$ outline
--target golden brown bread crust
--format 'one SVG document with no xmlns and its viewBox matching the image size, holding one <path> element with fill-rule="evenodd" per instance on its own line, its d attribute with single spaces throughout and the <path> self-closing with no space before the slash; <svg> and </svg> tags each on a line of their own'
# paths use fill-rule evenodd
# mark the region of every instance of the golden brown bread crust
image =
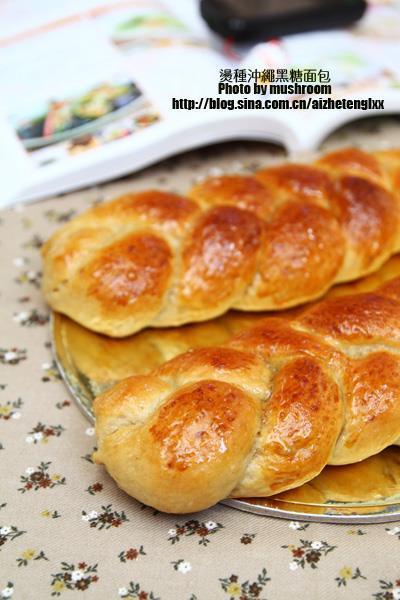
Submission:
<svg viewBox="0 0 400 600">
<path fill-rule="evenodd" d="M 308 309 L 300 316 L 290 318 L 266 318 L 220 347 L 201 348 L 186 352 L 165 363 L 146 376 L 129 377 L 97 398 L 94 403 L 98 449 L 94 456 L 96 462 L 103 464 L 122 489 L 141 501 L 163 511 L 181 513 L 204 509 L 227 496 L 240 497 L 268 496 L 299 486 L 315 477 L 327 465 L 341 465 L 356 462 L 375 454 L 391 444 L 400 443 L 400 277 L 386 283 L 375 291 L 325 300 Z"/>
<path fill-rule="evenodd" d="M 50 306 L 91 329 L 116 337 L 129 335 L 147 326 L 163 327 L 210 319 L 232 308 L 250 311 L 283 309 L 319 297 L 333 284 L 358 278 L 377 269 L 392 254 L 400 249 L 400 151 L 389 151 L 370 154 L 356 149 L 346 149 L 327 154 L 312 165 L 288 164 L 266 168 L 251 176 L 229 175 L 210 178 L 194 187 L 186 198 L 174 194 L 153 190 L 130 194 L 96 207 L 73 219 L 48 240 L 43 249 L 44 268 L 43 289 Z"/>
</svg>

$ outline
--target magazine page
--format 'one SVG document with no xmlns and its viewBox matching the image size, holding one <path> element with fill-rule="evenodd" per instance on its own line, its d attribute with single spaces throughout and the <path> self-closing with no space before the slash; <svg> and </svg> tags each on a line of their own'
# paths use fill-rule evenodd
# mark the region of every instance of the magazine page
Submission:
<svg viewBox="0 0 400 600">
<path fill-rule="evenodd" d="M 68 4 L 68 10 L 55 10 L 52 2 L 41 0 L 39 11 L 21 11 L 22 19 L 15 18 L 18 1 L 2 8 L 4 17 L 0 31 L 0 104 L 4 119 L 3 127 L 10 139 L 15 137 L 4 158 L 18 166 L 17 172 L 8 170 L 10 182 L 3 194 L 3 204 L 23 183 L 40 190 L 46 181 L 58 180 L 58 188 L 67 189 L 70 184 L 78 185 L 80 176 L 85 182 L 97 180 L 95 169 L 106 161 L 115 176 L 125 170 L 118 163 L 120 157 L 166 136 L 175 128 L 169 121 L 174 118 L 182 120 L 181 116 L 169 110 L 172 96 L 183 96 L 189 81 L 192 92 L 196 85 L 204 92 L 209 63 L 221 64 L 209 41 L 193 19 L 188 23 L 176 16 L 166 4 L 140 0 L 102 3 L 89 1 Z M 53 19 L 43 22 L 43 15 Z"/>
<path fill-rule="evenodd" d="M 400 112 L 400 3 L 396 0 L 388 2 L 371 1 L 363 18 L 351 28 L 341 30 L 319 31 L 293 35 L 258 44 L 251 49 L 243 59 L 243 63 L 267 74 L 268 91 L 272 96 L 276 90 L 280 98 L 287 97 L 293 99 L 304 98 L 316 93 L 315 85 L 322 84 L 324 97 L 319 108 L 312 109 L 312 118 L 302 119 L 295 117 L 298 134 L 312 146 L 317 146 L 327 134 L 343 122 L 364 116 L 366 112 L 374 114 L 374 99 L 384 100 L 385 112 Z M 360 107 L 353 110 L 325 110 L 324 103 L 328 99 L 353 98 L 361 100 Z M 375 112 L 382 115 L 380 107 Z"/>
</svg>

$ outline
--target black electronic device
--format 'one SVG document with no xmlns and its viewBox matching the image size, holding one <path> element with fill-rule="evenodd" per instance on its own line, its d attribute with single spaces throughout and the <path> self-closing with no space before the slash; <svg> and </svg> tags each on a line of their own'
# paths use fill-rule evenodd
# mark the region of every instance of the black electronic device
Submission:
<svg viewBox="0 0 400 600">
<path fill-rule="evenodd" d="M 212 30 L 225 38 L 230 38 L 236 41 L 267 40 L 285 35 L 315 30 L 347 27 L 363 15 L 367 5 L 366 0 L 200 0 L 200 6 L 201 14 Z"/>
</svg>

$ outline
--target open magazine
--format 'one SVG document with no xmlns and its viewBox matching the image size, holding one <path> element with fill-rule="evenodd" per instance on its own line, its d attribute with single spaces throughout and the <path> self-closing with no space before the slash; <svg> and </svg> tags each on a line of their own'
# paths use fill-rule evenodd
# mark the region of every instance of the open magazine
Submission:
<svg viewBox="0 0 400 600">
<path fill-rule="evenodd" d="M 195 11 L 183 10 L 187 0 L 160 5 L 152 0 L 74 0 L 62 4 L 46 0 L 31 3 L 31 13 L 21 20 L 20 0 L 7 1 L 0 8 L 0 158 L 2 181 L 0 205 L 32 199 L 66 191 L 128 173 L 178 152 L 202 145 L 230 139 L 256 139 L 282 143 L 291 152 L 315 149 L 330 132 L 347 121 L 371 114 L 383 114 L 369 100 L 362 109 L 328 110 L 323 108 L 258 110 L 249 101 L 243 110 L 232 110 L 227 100 L 264 98 L 268 96 L 272 83 L 267 74 L 282 68 L 286 73 L 323 72 L 331 87 L 330 98 L 384 99 L 384 110 L 391 113 L 400 112 L 400 6 L 395 2 L 371 7 L 362 21 L 350 30 L 298 35 L 257 45 L 239 58 L 235 52 L 224 52 L 202 24 Z M 219 86 L 224 80 L 234 86 L 240 78 L 243 84 L 247 71 L 253 78 L 250 89 L 237 96 L 226 85 L 227 91 L 221 92 Z M 278 98 L 306 98 L 309 92 L 287 86 Z M 187 100 L 195 101 L 197 109 L 188 110 Z M 262 84 L 261 93 L 254 94 L 254 83 Z M 29 4 L 23 3 L 25 13 Z"/>
</svg>

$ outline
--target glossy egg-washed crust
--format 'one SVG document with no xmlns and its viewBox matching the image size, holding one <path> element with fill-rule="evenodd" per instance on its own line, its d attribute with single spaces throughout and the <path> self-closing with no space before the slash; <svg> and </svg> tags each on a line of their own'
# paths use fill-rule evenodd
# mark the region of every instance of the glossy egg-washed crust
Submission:
<svg viewBox="0 0 400 600">
<path fill-rule="evenodd" d="M 113 201 L 95 207 L 74 219 L 55 233 L 43 247 L 44 270 L 43 289 L 49 304 L 90 329 L 115 337 L 127 336 L 147 326 L 163 327 L 210 319 L 232 308 L 250 311 L 283 309 L 319 297 L 334 283 L 348 281 L 373 272 L 392 254 L 400 250 L 400 150 L 384 151 L 371 154 L 355 149 L 344 149 L 325 155 L 313 164 L 286 164 L 268 167 L 251 176 L 231 175 L 210 178 L 195 186 L 186 197 L 155 190 L 127 194 Z"/>
<path fill-rule="evenodd" d="M 400 277 L 386 283 L 375 291 L 324 300 L 294 318 L 266 317 L 222 346 L 196 349 L 184 353 L 163 364 L 148 375 L 129 377 L 98 397 L 94 403 L 98 449 L 94 456 L 95 462 L 103 464 L 122 489 L 142 502 L 165 512 L 186 513 L 204 509 L 227 497 L 263 497 L 299 486 L 315 477 L 327 465 L 342 465 L 357 462 L 377 453 L 391 444 L 400 443 Z"/>
</svg>

